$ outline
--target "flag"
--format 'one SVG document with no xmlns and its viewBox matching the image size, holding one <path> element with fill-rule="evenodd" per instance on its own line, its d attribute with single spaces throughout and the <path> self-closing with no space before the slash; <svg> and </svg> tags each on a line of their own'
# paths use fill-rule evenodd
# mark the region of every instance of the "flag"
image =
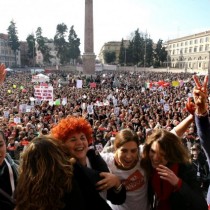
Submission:
<svg viewBox="0 0 210 210">
<path fill-rule="evenodd" d="M 146 82 L 145 84 L 145 88 L 149 88 L 149 90 L 152 86 L 152 83 L 150 82 Z"/>
</svg>

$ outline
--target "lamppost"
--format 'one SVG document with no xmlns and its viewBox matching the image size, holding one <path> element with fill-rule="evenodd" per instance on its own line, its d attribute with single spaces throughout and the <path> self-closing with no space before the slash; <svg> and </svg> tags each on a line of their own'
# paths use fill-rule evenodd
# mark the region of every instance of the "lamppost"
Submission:
<svg viewBox="0 0 210 210">
<path fill-rule="evenodd" d="M 167 42 L 167 72 L 169 72 L 169 39 Z"/>
<path fill-rule="evenodd" d="M 210 88 L 210 50 L 209 48 L 208 55 L 209 53 L 208 66 L 208 85 Z"/>
<path fill-rule="evenodd" d="M 12 42 L 8 40 L 4 40 L 4 63 L 6 67 L 10 66 L 10 55 L 9 51 L 11 48 L 9 44 Z"/>
<path fill-rule="evenodd" d="M 126 66 L 126 47 L 125 49 L 124 62 L 124 66 Z"/>
<path fill-rule="evenodd" d="M 6 48 L 7 50 L 6 45 L 6 41 L 4 39 L 4 63 L 7 68 L 6 59 Z"/>
<path fill-rule="evenodd" d="M 33 41 L 33 68 L 35 66 L 34 63 L 34 47 L 35 43 Z"/>
<path fill-rule="evenodd" d="M 144 71 L 145 71 L 146 57 L 146 51 L 147 37 L 147 32 L 145 35 L 145 47 L 144 51 L 145 49 L 144 54 Z"/>
<path fill-rule="evenodd" d="M 34 60 L 35 56 L 35 49 L 36 51 L 35 41 L 33 40 L 31 41 L 32 47 L 32 64 L 34 68 L 35 64 L 35 58 Z"/>
</svg>

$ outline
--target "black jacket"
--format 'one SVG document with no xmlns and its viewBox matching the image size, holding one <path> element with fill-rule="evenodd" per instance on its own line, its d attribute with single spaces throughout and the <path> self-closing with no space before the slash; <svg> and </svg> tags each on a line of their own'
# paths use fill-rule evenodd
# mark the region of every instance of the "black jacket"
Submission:
<svg viewBox="0 0 210 210">
<path fill-rule="evenodd" d="M 10 210 L 14 209 L 14 201 L 12 197 L 11 187 L 9 175 L 9 170 L 7 165 L 4 160 L 4 162 L 3 164 L 0 168 L 0 181 L 2 184 L 0 190 L 0 210 Z M 8 162 L 11 166 L 13 173 L 13 174 L 15 185 L 16 187 L 18 175 L 18 166 L 13 160 L 7 152 L 5 159 L 6 158 Z"/>
<path fill-rule="evenodd" d="M 80 165 L 80 164 L 76 163 L 74 166 L 74 177 L 80 189 L 83 196 L 83 201 L 85 205 L 85 209 L 89 209 L 96 210 L 98 209 L 103 210 L 111 210 L 111 208 L 104 199 L 100 196 L 99 191 L 96 190 L 96 186 L 95 185 L 101 178 L 99 175 L 100 172 L 109 172 L 109 170 L 105 162 L 101 157 L 96 151 L 91 149 L 92 150 L 89 150 L 87 155 L 89 159 L 92 169 Z M 110 200 L 113 204 L 117 204 L 119 205 L 123 203 L 125 201 L 126 197 L 126 190 L 124 186 L 121 191 L 117 193 L 113 188 L 109 189 L 107 192 L 107 200 Z"/>
<path fill-rule="evenodd" d="M 188 164 L 189 165 L 181 164 L 179 167 L 178 177 L 182 179 L 182 184 L 181 189 L 177 191 L 172 193 L 170 197 L 170 201 L 172 210 L 208 210 L 207 202 L 206 201 L 202 193 L 198 183 L 196 179 L 196 175 L 192 165 Z M 149 184 L 149 198 L 151 203 L 153 203 L 154 202 L 153 198 L 154 198 L 152 190 L 152 188 Z M 156 208 L 151 208 L 154 209 Z"/>
</svg>

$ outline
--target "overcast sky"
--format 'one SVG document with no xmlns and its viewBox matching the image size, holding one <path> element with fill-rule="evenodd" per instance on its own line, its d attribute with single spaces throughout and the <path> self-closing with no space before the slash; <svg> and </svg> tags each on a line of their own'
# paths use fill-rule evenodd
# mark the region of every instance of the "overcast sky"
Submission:
<svg viewBox="0 0 210 210">
<path fill-rule="evenodd" d="M 128 39 L 135 30 L 139 28 L 139 31 L 145 33 L 146 31 L 155 42 L 159 39 L 165 41 L 183 36 L 192 34 L 208 30 L 210 30 L 210 0 L 93 0 L 94 20 L 94 51 L 97 56 L 101 48 L 105 42 L 114 41 L 121 41 L 121 39 Z M 50 38 L 53 38 L 56 32 L 56 28 L 57 24 L 65 23 L 69 29 L 73 25 L 76 32 L 81 41 L 81 45 L 80 49 L 82 55 L 84 52 L 84 22 L 85 0 L 3 0 L 1 4 L 0 33 L 6 33 L 12 19 L 16 24 L 18 35 L 20 41 L 25 41 L 28 35 L 35 32 L 38 27 L 41 27 L 43 32 L 43 36 Z"/>
</svg>

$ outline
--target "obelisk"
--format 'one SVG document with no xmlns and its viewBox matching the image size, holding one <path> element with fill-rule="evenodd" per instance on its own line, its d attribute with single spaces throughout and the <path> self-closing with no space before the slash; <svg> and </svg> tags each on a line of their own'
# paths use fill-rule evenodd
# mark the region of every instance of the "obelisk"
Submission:
<svg viewBox="0 0 210 210">
<path fill-rule="evenodd" d="M 95 73 L 95 59 L 94 48 L 93 23 L 93 0 L 85 0 L 85 31 L 84 35 L 85 37 L 84 41 L 84 45 L 83 64 L 83 73 L 87 75 L 91 75 Z"/>
</svg>

